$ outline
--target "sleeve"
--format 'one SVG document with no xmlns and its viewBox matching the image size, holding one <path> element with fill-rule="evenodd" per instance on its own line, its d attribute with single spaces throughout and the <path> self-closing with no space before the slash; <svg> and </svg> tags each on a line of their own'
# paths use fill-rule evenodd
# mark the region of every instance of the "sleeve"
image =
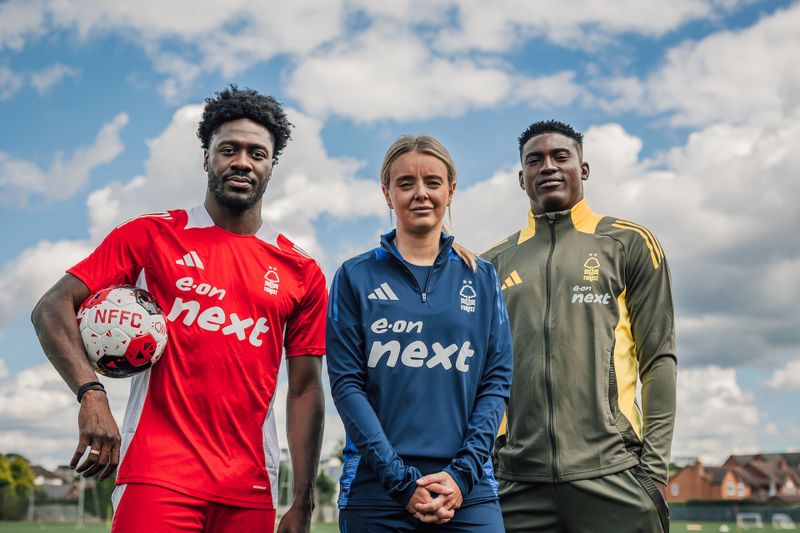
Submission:
<svg viewBox="0 0 800 533">
<path fill-rule="evenodd" d="M 336 274 L 331 289 L 326 338 L 328 353 L 327 362 L 333 400 L 342 419 L 348 436 L 389 495 L 404 507 L 416 489 L 416 480 L 422 477 L 418 469 L 405 464 L 390 443 L 366 394 L 366 377 L 365 344 L 360 321 L 360 309 L 343 266 Z"/>
<path fill-rule="evenodd" d="M 306 289 L 298 307 L 291 317 L 286 326 L 285 346 L 287 358 L 301 355 L 324 355 L 326 350 L 325 345 L 325 312 L 328 302 L 328 296 L 324 276 L 318 265 L 312 261 L 310 266 L 306 267 L 304 284 Z"/>
<path fill-rule="evenodd" d="M 676 400 L 676 358 L 674 324 L 674 313 L 669 269 L 662 248 L 651 232 L 642 229 L 641 239 L 636 239 L 630 249 L 627 260 L 627 303 L 629 307 L 632 333 L 639 363 L 639 373 L 642 384 L 643 416 L 643 449 L 640 463 L 655 480 L 666 483 L 675 416 Z"/>
<path fill-rule="evenodd" d="M 462 446 L 444 471 L 451 475 L 465 498 L 479 481 L 483 475 L 483 466 L 489 459 L 497 433 L 509 399 L 513 368 L 512 341 L 507 311 L 494 268 L 491 268 L 491 278 L 495 286 L 486 359 L 473 410 Z"/>
<path fill-rule="evenodd" d="M 142 270 L 146 266 L 147 256 L 160 229 L 155 222 L 145 216 L 131 220 L 112 230 L 96 249 L 81 262 L 66 271 L 81 280 L 88 288 L 91 294 L 111 285 L 134 285 Z"/>
</svg>

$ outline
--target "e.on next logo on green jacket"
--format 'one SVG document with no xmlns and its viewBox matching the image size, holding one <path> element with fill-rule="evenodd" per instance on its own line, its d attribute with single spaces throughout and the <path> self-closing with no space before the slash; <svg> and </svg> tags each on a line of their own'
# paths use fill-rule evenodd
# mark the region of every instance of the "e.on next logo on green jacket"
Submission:
<svg viewBox="0 0 800 533">
<path fill-rule="evenodd" d="M 611 293 L 598 293 L 594 292 L 591 286 L 575 286 L 573 289 L 573 294 L 571 302 L 573 304 L 578 304 L 583 303 L 587 304 L 594 303 L 603 305 L 607 305 L 611 299 Z"/>
</svg>

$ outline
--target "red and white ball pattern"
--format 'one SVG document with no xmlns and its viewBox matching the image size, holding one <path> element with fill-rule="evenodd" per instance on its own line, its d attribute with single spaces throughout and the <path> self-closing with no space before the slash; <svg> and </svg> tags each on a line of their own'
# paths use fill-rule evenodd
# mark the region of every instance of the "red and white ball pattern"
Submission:
<svg viewBox="0 0 800 533">
<path fill-rule="evenodd" d="M 105 289 L 89 297 L 80 307 L 77 314 L 79 329 L 91 364 L 100 373 L 110 377 L 126 377 L 145 370 L 157 362 L 164 350 L 167 340 L 166 320 L 160 307 L 153 297 L 143 289 L 127 286 L 113 286 Z"/>
</svg>

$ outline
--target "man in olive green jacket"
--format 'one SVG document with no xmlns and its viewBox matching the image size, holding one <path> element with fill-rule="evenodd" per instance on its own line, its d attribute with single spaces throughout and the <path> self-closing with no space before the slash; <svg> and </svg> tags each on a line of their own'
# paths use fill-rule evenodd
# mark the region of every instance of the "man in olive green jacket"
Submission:
<svg viewBox="0 0 800 533">
<path fill-rule="evenodd" d="M 520 137 L 520 186 L 530 197 L 529 224 L 483 254 L 496 267 L 507 304 L 514 343 L 514 374 L 506 423 L 500 433 L 495 458 L 505 525 L 508 532 L 668 532 L 669 522 L 665 496 L 668 462 L 674 424 L 676 377 L 673 305 L 669 272 L 662 248 L 650 230 L 631 221 L 594 214 L 583 197 L 583 181 L 589 178 L 589 164 L 583 160 L 582 135 L 564 123 L 549 121 L 532 124 Z M 641 410 L 636 397 L 637 380 L 642 383 Z"/>
</svg>

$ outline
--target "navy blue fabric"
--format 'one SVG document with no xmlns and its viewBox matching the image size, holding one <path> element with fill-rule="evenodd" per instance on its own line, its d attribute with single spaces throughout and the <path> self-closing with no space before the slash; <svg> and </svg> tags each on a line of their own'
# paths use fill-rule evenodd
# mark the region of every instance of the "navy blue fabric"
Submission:
<svg viewBox="0 0 800 533">
<path fill-rule="evenodd" d="M 425 287 L 428 277 L 433 267 L 431 266 L 426 266 L 414 265 L 405 261 L 404 262 L 414 276 L 420 288 L 421 287 Z"/>
<path fill-rule="evenodd" d="M 333 398 L 346 429 L 345 463 L 341 481 L 340 508 L 396 509 L 404 506 L 416 488 L 415 481 L 424 474 L 446 470 L 460 487 L 466 504 L 496 499 L 497 489 L 489 456 L 508 400 L 512 369 L 512 347 L 507 313 L 493 265 L 480 259 L 475 273 L 452 250 L 452 237 L 443 236 L 441 250 L 424 285 L 420 285 L 392 245 L 394 232 L 383 236 L 380 247 L 346 261 L 336 273 L 331 288 L 327 333 L 327 361 Z"/>
<path fill-rule="evenodd" d="M 386 510 L 382 509 L 346 509 L 341 511 L 339 517 L 340 533 L 401 533 L 432 532 L 439 533 L 505 533 L 500 506 L 495 500 L 472 505 L 463 506 L 457 510 L 453 519 L 443 525 L 424 524 L 417 520 L 405 509 Z"/>
</svg>

